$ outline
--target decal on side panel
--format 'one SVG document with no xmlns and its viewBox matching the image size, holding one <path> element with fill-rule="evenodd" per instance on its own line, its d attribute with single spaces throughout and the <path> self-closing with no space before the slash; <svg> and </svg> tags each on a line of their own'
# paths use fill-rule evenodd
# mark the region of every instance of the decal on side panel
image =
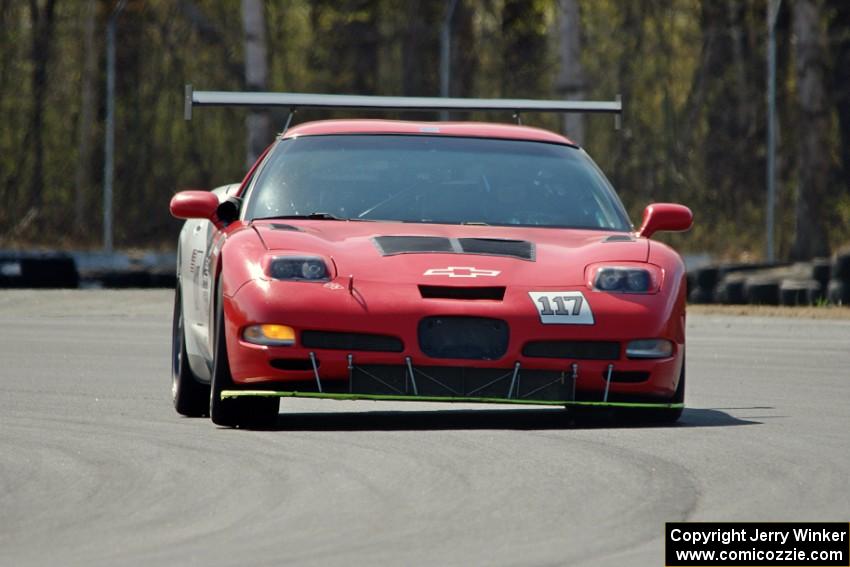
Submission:
<svg viewBox="0 0 850 567">
<path fill-rule="evenodd" d="M 542 324 L 558 324 L 591 325 L 595 323 L 591 307 L 581 291 L 546 291 L 544 292 L 529 292 L 530 297 L 538 312 Z"/>
</svg>

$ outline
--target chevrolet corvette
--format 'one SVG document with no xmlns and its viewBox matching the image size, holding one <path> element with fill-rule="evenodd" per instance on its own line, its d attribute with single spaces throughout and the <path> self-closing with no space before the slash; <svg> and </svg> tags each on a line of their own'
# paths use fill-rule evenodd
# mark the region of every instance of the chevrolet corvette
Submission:
<svg viewBox="0 0 850 567">
<path fill-rule="evenodd" d="M 692 224 L 691 210 L 679 204 L 657 203 L 646 207 L 641 225 L 635 229 L 611 184 L 585 151 L 560 134 L 519 124 L 340 119 L 304 123 L 284 130 L 239 182 L 209 191 L 182 191 L 172 196 L 170 214 L 186 221 L 180 232 L 173 322 L 172 391 L 176 412 L 188 416 L 209 415 L 216 425 L 236 426 L 266 423 L 278 416 L 280 400 L 291 397 L 496 403 L 627 408 L 655 421 L 675 422 L 683 411 L 685 387 L 685 265 L 675 250 L 651 238 L 658 231 L 686 231 Z M 554 111 L 616 111 L 620 109 L 586 102 L 570 107 L 541 108 L 528 101 L 354 97 L 327 95 L 187 92 L 187 106 L 209 104 L 396 109 Z"/>
</svg>

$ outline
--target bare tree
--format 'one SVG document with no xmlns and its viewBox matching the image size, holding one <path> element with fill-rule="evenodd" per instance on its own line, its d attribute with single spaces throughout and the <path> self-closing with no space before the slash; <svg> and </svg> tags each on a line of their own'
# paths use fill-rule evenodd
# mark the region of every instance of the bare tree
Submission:
<svg viewBox="0 0 850 567">
<path fill-rule="evenodd" d="M 244 40 L 245 82 L 248 90 L 257 91 L 267 90 L 268 78 L 268 65 L 265 12 L 262 0 L 242 0 L 241 4 Z M 246 119 L 247 139 L 247 145 L 246 164 L 250 167 L 271 140 L 271 130 L 269 112 L 261 111 L 252 111 Z"/>
<path fill-rule="evenodd" d="M 826 226 L 830 213 L 826 201 L 829 195 L 830 153 L 828 136 L 830 121 L 825 90 L 825 64 L 826 58 L 820 13 L 821 6 L 819 0 L 796 0 L 793 4 L 793 30 L 796 37 L 795 52 L 795 63 L 801 128 L 799 134 L 799 183 L 797 189 L 795 209 L 795 234 L 791 252 L 794 259 L 804 259 L 829 254 Z"/>
<path fill-rule="evenodd" d="M 831 14 L 829 25 L 829 33 L 832 44 L 833 59 L 832 68 L 833 93 L 835 105 L 838 115 L 838 120 L 840 135 L 839 153 L 843 169 L 844 191 L 850 191 L 850 74 L 848 70 L 850 66 L 850 3 L 845 0 L 827 0 L 826 5 L 830 10 Z"/>
<path fill-rule="evenodd" d="M 192 27 L 196 32 L 201 40 L 211 48 L 219 50 L 222 55 L 221 64 L 231 74 L 241 80 L 244 74 L 244 66 L 240 63 L 234 62 L 229 56 L 229 51 L 231 47 L 229 39 L 225 34 L 221 26 L 212 21 L 198 5 L 191 0 L 178 0 L 175 7 L 177 11 Z"/>
<path fill-rule="evenodd" d="M 83 58 L 80 118 L 78 128 L 78 152 L 75 177 L 75 189 L 74 210 L 75 228 L 78 232 L 84 229 L 86 217 L 85 211 L 86 197 L 91 188 L 92 182 L 92 164 L 93 138 L 97 106 L 95 87 L 97 79 L 97 53 L 95 45 L 96 0 L 87 0 L 83 6 Z"/>
<path fill-rule="evenodd" d="M 501 96 L 509 98 L 536 97 L 535 93 L 544 92 L 551 86 L 551 77 L 545 74 L 551 63 L 548 39 L 546 35 L 546 7 L 541 3 L 522 0 L 505 0 L 500 8 L 502 73 L 501 80 Z"/>
<path fill-rule="evenodd" d="M 36 210 L 41 207 L 44 182 L 44 148 L 43 139 L 45 103 L 47 94 L 47 72 L 54 25 L 54 0 L 48 0 L 40 7 L 38 0 L 30 0 L 30 17 L 32 24 L 32 50 L 31 55 L 33 63 L 31 76 L 33 105 L 30 120 L 30 130 L 32 134 L 32 145 L 34 156 L 33 171 L 28 202 Z"/>
<path fill-rule="evenodd" d="M 559 69 L 556 81 L 556 90 L 563 98 L 571 100 L 581 100 L 585 98 L 586 86 L 585 75 L 581 60 L 580 12 L 577 0 L 558 0 L 558 29 Z M 581 113 L 571 114 L 564 114 L 564 128 L 567 135 L 574 141 L 580 145 L 584 143 L 584 117 Z"/>
</svg>

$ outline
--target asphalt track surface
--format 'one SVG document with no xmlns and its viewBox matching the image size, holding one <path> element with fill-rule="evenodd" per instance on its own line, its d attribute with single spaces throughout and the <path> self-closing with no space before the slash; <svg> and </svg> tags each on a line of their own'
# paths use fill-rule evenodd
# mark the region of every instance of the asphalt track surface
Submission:
<svg viewBox="0 0 850 567">
<path fill-rule="evenodd" d="M 169 361 L 171 294 L 165 291 L 62 291 L 0 291 L 0 565 L 663 565 L 663 522 L 685 520 L 849 520 L 850 508 L 850 322 L 707 316 L 689 318 L 687 411 L 676 427 L 626 427 L 603 421 L 570 423 L 559 410 L 330 400 L 285 400 L 276 429 L 265 431 L 219 429 L 206 420 L 181 418 L 170 408 Z"/>
</svg>

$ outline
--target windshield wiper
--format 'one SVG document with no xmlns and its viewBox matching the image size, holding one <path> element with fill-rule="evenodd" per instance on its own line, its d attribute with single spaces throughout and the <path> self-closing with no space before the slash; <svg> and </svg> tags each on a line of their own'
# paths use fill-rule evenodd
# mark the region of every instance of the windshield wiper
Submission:
<svg viewBox="0 0 850 567">
<path fill-rule="evenodd" d="M 322 212 L 312 212 L 312 213 L 300 215 L 281 215 L 255 218 L 254 220 L 292 219 L 324 220 L 346 221 L 351 219 L 339 217 L 329 213 Z"/>
<path fill-rule="evenodd" d="M 296 220 L 300 219 L 311 220 L 351 221 L 352 222 L 382 222 L 376 219 L 351 218 L 339 217 L 330 213 L 320 212 L 312 212 L 312 213 L 300 215 L 278 215 L 263 217 L 256 217 L 251 220 Z"/>
</svg>

